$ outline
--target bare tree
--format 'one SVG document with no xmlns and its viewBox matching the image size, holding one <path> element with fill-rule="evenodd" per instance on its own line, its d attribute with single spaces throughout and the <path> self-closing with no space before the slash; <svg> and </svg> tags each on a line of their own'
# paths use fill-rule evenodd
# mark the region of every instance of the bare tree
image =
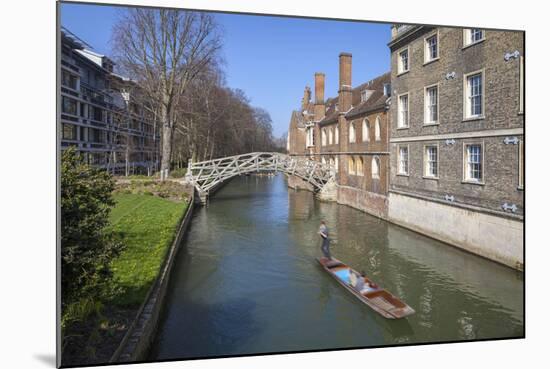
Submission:
<svg viewBox="0 0 550 369">
<path fill-rule="evenodd" d="M 190 84 L 198 74 L 216 60 L 221 43 L 218 27 L 212 16 L 206 13 L 181 10 L 133 8 L 125 11 L 113 31 L 113 44 L 119 66 L 133 79 L 138 81 L 148 97 L 158 106 L 158 116 L 162 129 L 161 178 L 166 178 L 169 173 L 173 142 L 173 135 L 176 125 L 178 103 Z"/>
</svg>

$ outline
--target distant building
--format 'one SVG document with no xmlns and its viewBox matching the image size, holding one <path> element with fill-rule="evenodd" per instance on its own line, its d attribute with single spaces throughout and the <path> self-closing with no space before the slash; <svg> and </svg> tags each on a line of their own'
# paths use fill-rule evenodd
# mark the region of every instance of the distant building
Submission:
<svg viewBox="0 0 550 369">
<path fill-rule="evenodd" d="M 61 61 L 60 65 L 61 87 L 60 93 L 61 101 L 61 150 L 73 145 L 89 164 L 106 169 L 114 173 L 125 174 L 137 173 L 150 174 L 157 170 L 159 161 L 159 129 L 155 125 L 151 113 L 147 111 L 139 96 L 139 86 L 126 78 L 113 73 L 114 64 L 110 59 L 87 48 L 85 43 L 69 31 L 63 28 L 61 32 Z"/>
<path fill-rule="evenodd" d="M 474 29 L 397 25 L 392 27 L 391 50 L 391 81 L 392 87 L 391 122 L 391 169 L 388 216 L 391 221 L 489 258 L 517 268 L 523 268 L 524 163 L 523 68 L 524 43 L 523 33 Z"/>
<path fill-rule="evenodd" d="M 324 99 L 325 74 L 315 73 L 315 98 L 312 104 L 310 88 L 306 87 L 300 110 L 292 113 L 289 131 L 289 154 L 296 156 L 304 156 L 324 163 L 333 167 L 337 174 L 337 192 L 336 199 L 338 203 L 349 205 L 383 218 L 387 217 L 387 197 L 389 173 L 389 159 L 388 112 L 390 97 L 390 72 L 353 88 L 351 79 L 352 65 L 352 54 L 342 52 L 339 57 L 339 88 L 337 97 Z M 309 188 L 308 184 L 296 178 L 291 177 L 288 184 L 292 187 Z"/>
</svg>

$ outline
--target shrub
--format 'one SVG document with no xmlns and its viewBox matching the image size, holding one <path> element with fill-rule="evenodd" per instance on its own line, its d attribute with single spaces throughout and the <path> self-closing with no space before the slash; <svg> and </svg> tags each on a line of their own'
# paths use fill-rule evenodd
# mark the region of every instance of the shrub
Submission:
<svg viewBox="0 0 550 369">
<path fill-rule="evenodd" d="M 61 271 L 62 305 L 63 311 L 70 305 L 76 303 L 80 305 L 81 301 L 105 297 L 113 293 L 112 288 L 109 283 L 111 274 L 109 267 L 111 260 L 119 254 L 122 249 L 122 245 L 106 228 L 109 224 L 109 215 L 111 208 L 115 203 L 112 197 L 112 192 L 115 186 L 115 182 L 111 175 L 103 170 L 93 168 L 84 163 L 74 149 L 70 148 L 63 152 L 61 160 Z"/>
<path fill-rule="evenodd" d="M 183 178 L 186 174 L 187 168 L 179 168 L 172 170 L 170 173 L 170 177 L 175 178 Z"/>
</svg>

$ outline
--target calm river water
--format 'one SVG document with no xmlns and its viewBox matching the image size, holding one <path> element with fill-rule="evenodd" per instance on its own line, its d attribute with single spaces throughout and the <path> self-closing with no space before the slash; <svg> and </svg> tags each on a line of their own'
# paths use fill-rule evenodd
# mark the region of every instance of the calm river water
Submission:
<svg viewBox="0 0 550 369">
<path fill-rule="evenodd" d="M 394 225 L 346 206 L 320 202 L 309 192 L 288 189 L 283 174 L 272 177 L 240 177 L 233 180 L 212 197 L 207 208 L 197 208 L 188 233 L 175 263 L 164 311 L 149 359 L 173 359 L 387 345 L 410 343 L 523 336 L 523 276 L 512 270 Z M 331 251 L 335 257 L 364 272 L 379 284 L 401 298 L 417 311 L 405 320 L 392 321 L 384 319 L 349 293 L 320 268 L 314 258 L 320 255 L 320 240 L 317 234 L 320 219 L 325 219 L 332 235 Z"/>
</svg>

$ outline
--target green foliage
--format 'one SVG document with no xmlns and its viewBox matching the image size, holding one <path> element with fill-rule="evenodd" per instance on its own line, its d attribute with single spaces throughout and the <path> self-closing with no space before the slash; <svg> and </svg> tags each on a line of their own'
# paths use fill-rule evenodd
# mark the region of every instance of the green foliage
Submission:
<svg viewBox="0 0 550 369">
<path fill-rule="evenodd" d="M 89 167 L 71 147 L 63 152 L 61 162 L 61 239 L 62 305 L 64 309 L 74 304 L 78 305 L 85 301 L 84 305 L 88 307 L 90 299 L 100 299 L 115 292 L 109 282 L 111 272 L 109 267 L 111 262 L 122 250 L 122 245 L 107 228 L 109 224 L 109 215 L 111 208 L 115 203 L 111 195 L 116 185 L 113 179 L 106 171 Z"/>
<path fill-rule="evenodd" d="M 82 322 L 86 320 L 90 315 L 94 314 L 101 315 L 101 311 L 103 304 L 99 301 L 92 298 L 84 298 L 78 301 L 68 304 L 65 309 L 62 316 L 61 324 L 62 330 L 77 322 Z"/>
<path fill-rule="evenodd" d="M 188 168 L 176 168 L 178 169 L 171 170 L 170 173 L 170 177 L 175 178 L 182 178 L 186 175 L 187 169 Z"/>
<path fill-rule="evenodd" d="M 145 194 L 126 194 L 120 193 L 115 195 L 116 205 L 110 216 L 113 231 L 117 233 L 128 247 L 110 264 L 114 274 L 113 282 L 123 290 L 112 299 L 113 304 L 120 306 L 137 305 L 142 303 L 148 290 L 157 277 L 166 254 L 175 236 L 179 222 L 186 210 L 187 202 L 176 202 Z"/>
</svg>

